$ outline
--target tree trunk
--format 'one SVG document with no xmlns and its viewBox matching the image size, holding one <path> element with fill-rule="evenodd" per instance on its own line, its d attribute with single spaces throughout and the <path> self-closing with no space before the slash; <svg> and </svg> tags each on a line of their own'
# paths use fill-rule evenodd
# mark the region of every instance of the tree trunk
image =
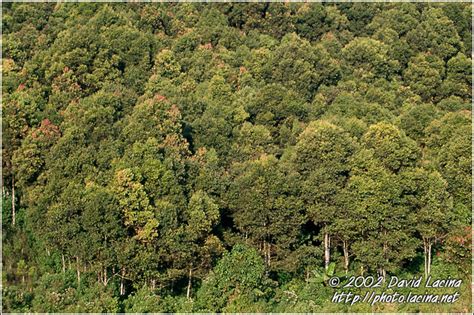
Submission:
<svg viewBox="0 0 474 315">
<path fill-rule="evenodd" d="M 344 259 L 344 265 L 346 274 L 348 273 L 349 261 L 349 256 L 348 243 L 347 241 L 343 241 L 343 245 Z"/>
<path fill-rule="evenodd" d="M 268 273 L 268 268 L 270 264 L 269 253 L 270 248 L 269 247 L 270 244 L 265 241 L 267 240 L 263 240 L 263 250 L 265 267 Z"/>
<path fill-rule="evenodd" d="M 432 243 L 431 239 L 427 238 L 423 238 L 424 252 L 424 271 L 425 277 L 426 279 L 429 275 L 431 270 L 432 250 Z"/>
<path fill-rule="evenodd" d="M 432 250 L 431 252 L 432 246 L 431 240 L 430 242 L 429 240 L 428 247 L 428 258 L 427 271 L 427 275 L 429 275 L 431 270 L 431 258 Z"/>
<path fill-rule="evenodd" d="M 104 281 L 104 286 L 107 286 L 108 282 L 107 268 L 105 266 L 103 271 L 104 275 L 103 273 Z"/>
<path fill-rule="evenodd" d="M 188 281 L 187 291 L 186 296 L 188 300 L 190 300 L 190 296 L 192 283 L 192 265 L 189 270 Z"/>
<path fill-rule="evenodd" d="M 428 252 L 427 247 L 427 242 L 425 238 L 423 238 L 423 242 L 424 256 L 424 271 L 425 279 L 426 279 L 428 275 L 427 270 L 428 270 L 427 265 L 428 265 L 427 252 Z"/>
<path fill-rule="evenodd" d="M 63 273 L 65 273 L 66 267 L 64 254 L 62 254 L 62 269 Z"/>
<path fill-rule="evenodd" d="M 325 231 L 324 238 L 325 258 L 325 270 L 327 271 L 329 266 L 330 260 L 330 237 L 328 233 L 326 232 Z"/>
<path fill-rule="evenodd" d="M 120 294 L 122 297 L 125 293 L 124 280 L 125 272 L 125 268 L 122 268 L 121 272 L 120 289 Z"/>
<path fill-rule="evenodd" d="M 384 240 L 385 238 L 383 245 L 383 257 L 386 263 L 388 263 L 387 255 L 388 247 L 386 239 L 387 239 L 387 231 L 384 231 L 384 236 L 385 234 Z M 385 264 L 382 268 L 382 274 L 383 280 L 385 283 L 386 275 L 386 271 L 385 266 L 386 266 Z"/>
<path fill-rule="evenodd" d="M 11 198 L 12 202 L 12 224 L 14 227 L 16 218 L 15 199 L 15 188 L 14 175 L 12 175 L 12 194 Z"/>
<path fill-rule="evenodd" d="M 270 268 L 271 262 L 271 243 L 268 243 L 267 247 L 268 255 L 268 265 Z"/>
<path fill-rule="evenodd" d="M 80 275 L 80 271 L 79 258 L 80 257 L 76 256 L 76 263 L 77 277 L 78 283 L 79 285 L 81 280 Z"/>
</svg>

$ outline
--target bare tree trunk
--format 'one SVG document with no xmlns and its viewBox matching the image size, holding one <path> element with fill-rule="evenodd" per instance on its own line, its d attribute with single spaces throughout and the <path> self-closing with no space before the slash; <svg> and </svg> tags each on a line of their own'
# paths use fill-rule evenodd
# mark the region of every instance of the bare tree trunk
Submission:
<svg viewBox="0 0 474 315">
<path fill-rule="evenodd" d="M 431 270 L 432 250 L 432 243 L 431 239 L 427 238 L 423 238 L 424 252 L 424 271 L 425 277 L 426 279 L 429 275 Z"/>
<path fill-rule="evenodd" d="M 424 256 L 424 270 L 425 280 L 428 276 L 428 258 L 427 260 L 428 253 L 428 249 L 427 242 L 425 238 L 423 238 Z"/>
<path fill-rule="evenodd" d="M 2 194 L 2 196 L 5 196 L 5 193 L 4 180 L 3 174 L 2 173 L 1 180 Z"/>
<path fill-rule="evenodd" d="M 431 241 L 429 241 L 428 248 L 428 258 L 427 271 L 427 275 L 429 275 L 431 270 L 431 265 L 432 245 Z"/>
<path fill-rule="evenodd" d="M 11 196 L 12 204 L 12 224 L 14 227 L 16 218 L 15 199 L 15 188 L 14 175 L 12 175 L 12 198 Z"/>
<path fill-rule="evenodd" d="M 268 265 L 270 268 L 271 262 L 271 243 L 268 243 L 267 247 L 268 255 Z"/>
<path fill-rule="evenodd" d="M 103 278 L 104 276 L 104 286 L 107 286 L 108 282 L 107 268 L 105 266 L 103 272 L 104 273 Z"/>
<path fill-rule="evenodd" d="M 325 231 L 324 238 L 325 258 L 325 270 L 328 270 L 329 265 L 330 261 L 330 237 L 328 233 L 326 232 Z"/>
<path fill-rule="evenodd" d="M 266 269 L 268 266 L 268 259 L 267 255 L 266 242 L 267 241 L 263 240 L 263 248 L 264 258 L 264 262 Z"/>
<path fill-rule="evenodd" d="M 268 268 L 269 264 L 268 257 L 268 248 L 267 250 L 268 245 L 266 241 L 267 236 L 266 235 L 263 238 L 263 248 L 264 260 L 266 272 L 268 273 Z M 263 225 L 265 229 L 265 235 L 266 233 L 267 229 L 266 228 L 267 224 L 265 221 Z"/>
<path fill-rule="evenodd" d="M 122 268 L 121 273 L 120 290 L 120 294 L 121 296 L 125 294 L 124 280 L 125 272 L 125 268 Z"/>
<path fill-rule="evenodd" d="M 343 245 L 344 259 L 344 265 L 346 274 L 348 273 L 349 261 L 349 256 L 348 243 L 347 241 L 343 241 Z"/>
<path fill-rule="evenodd" d="M 191 289 L 192 283 L 192 265 L 189 270 L 188 281 L 187 291 L 186 296 L 189 301 L 190 298 Z"/>
<path fill-rule="evenodd" d="M 64 254 L 62 254 L 62 269 L 63 273 L 65 273 L 66 267 Z"/>
<path fill-rule="evenodd" d="M 81 280 L 80 275 L 80 269 L 79 258 L 80 257 L 76 256 L 76 263 L 77 277 L 78 283 L 79 285 Z"/>
<path fill-rule="evenodd" d="M 386 262 L 388 263 L 387 255 L 388 247 L 387 242 L 385 239 L 383 246 L 383 256 Z M 385 282 L 386 277 L 386 273 L 385 266 L 382 267 L 382 271 L 383 281 Z M 386 240 L 387 232 L 387 231 L 384 231 L 385 238 Z"/>
</svg>

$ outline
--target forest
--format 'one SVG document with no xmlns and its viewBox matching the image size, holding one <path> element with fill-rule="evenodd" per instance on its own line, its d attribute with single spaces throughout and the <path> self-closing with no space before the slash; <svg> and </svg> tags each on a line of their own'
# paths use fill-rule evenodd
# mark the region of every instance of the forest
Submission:
<svg viewBox="0 0 474 315">
<path fill-rule="evenodd" d="M 438 312 L 471 312 L 472 190 L 471 161 L 472 44 L 471 3 L 2 3 L 2 312 Z M 333 303 L 336 290 L 327 281 L 336 274 L 344 284 L 351 276 L 414 278 L 462 279 L 457 303 L 356 303 Z M 430 289 L 441 294 L 450 290 Z"/>
</svg>

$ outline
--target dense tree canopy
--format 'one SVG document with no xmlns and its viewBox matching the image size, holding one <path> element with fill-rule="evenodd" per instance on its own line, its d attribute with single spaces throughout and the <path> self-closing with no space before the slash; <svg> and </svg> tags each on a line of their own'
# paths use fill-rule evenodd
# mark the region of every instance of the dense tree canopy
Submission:
<svg viewBox="0 0 474 315">
<path fill-rule="evenodd" d="M 470 271 L 471 257 L 471 74 L 471 5 L 467 3 L 432 4 L 420 3 L 180 3 L 57 3 L 11 3 L 3 5 L 2 194 L 3 312 L 251 312 L 424 311 L 469 312 L 471 305 Z M 332 275 L 420 276 L 463 278 L 460 301 L 454 304 L 358 305 L 334 304 L 327 278 Z"/>
</svg>

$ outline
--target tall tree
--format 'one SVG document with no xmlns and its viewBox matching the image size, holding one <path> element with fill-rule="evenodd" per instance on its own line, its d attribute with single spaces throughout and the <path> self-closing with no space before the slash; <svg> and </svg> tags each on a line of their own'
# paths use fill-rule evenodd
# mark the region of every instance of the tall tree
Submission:
<svg viewBox="0 0 474 315">
<path fill-rule="evenodd" d="M 279 165 L 278 161 L 274 156 L 262 155 L 258 159 L 249 161 L 242 164 L 235 164 L 233 169 L 234 177 L 228 193 L 229 206 L 235 226 L 241 234 L 243 240 L 249 241 L 259 249 L 264 258 L 265 266 L 268 271 L 274 263 L 278 263 L 296 243 L 300 228 L 303 222 L 301 203 L 296 197 L 293 185 L 295 179 L 293 174 L 289 174 Z"/>
<path fill-rule="evenodd" d="M 325 268 L 329 268 L 330 258 L 330 227 L 336 214 L 338 211 L 337 206 L 340 193 L 344 187 L 349 174 L 349 170 L 348 161 L 355 148 L 354 141 L 349 134 L 342 129 L 332 124 L 325 121 L 314 121 L 309 124 L 299 137 L 295 149 L 293 161 L 294 168 L 299 174 L 302 187 L 300 196 L 304 203 L 305 210 L 309 219 L 321 228 L 324 240 L 323 240 L 325 251 Z"/>
<path fill-rule="evenodd" d="M 452 210 L 452 201 L 447 191 L 447 183 L 438 172 L 431 172 L 418 168 L 417 169 L 409 170 L 401 174 L 404 192 L 403 193 L 406 204 L 415 214 L 415 224 L 417 232 L 420 234 L 423 242 L 424 264 L 424 272 L 426 278 L 430 274 L 432 257 L 432 248 L 435 243 L 445 237 L 448 231 L 454 227 L 449 225 L 454 223 L 452 220 L 453 215 Z"/>
</svg>

